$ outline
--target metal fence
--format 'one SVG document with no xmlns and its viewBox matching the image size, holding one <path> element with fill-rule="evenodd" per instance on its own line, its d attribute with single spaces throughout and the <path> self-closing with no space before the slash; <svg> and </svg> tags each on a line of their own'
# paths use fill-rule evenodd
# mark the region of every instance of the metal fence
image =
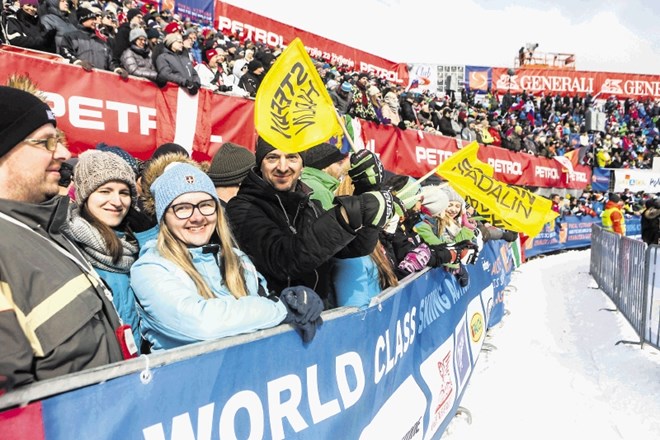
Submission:
<svg viewBox="0 0 660 440">
<path fill-rule="evenodd" d="M 660 349 L 660 324 L 658 318 L 660 311 L 660 247 L 654 245 L 649 247 L 642 241 L 610 232 L 597 225 L 592 225 L 592 238 L 590 264 L 590 273 L 600 288 L 614 303 L 618 309 L 635 330 L 640 339 L 639 344 L 648 343 Z"/>
</svg>

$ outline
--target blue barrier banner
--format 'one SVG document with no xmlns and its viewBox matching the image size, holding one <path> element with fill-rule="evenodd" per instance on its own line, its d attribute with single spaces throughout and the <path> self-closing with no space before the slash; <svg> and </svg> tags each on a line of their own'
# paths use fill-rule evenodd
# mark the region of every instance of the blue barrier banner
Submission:
<svg viewBox="0 0 660 440">
<path fill-rule="evenodd" d="M 591 246 L 591 224 L 602 225 L 601 217 L 579 216 L 566 216 L 560 218 L 557 223 L 549 223 L 545 225 L 541 233 L 532 239 L 528 239 L 525 244 L 525 257 L 531 257 L 559 250 L 587 247 Z M 626 236 L 634 238 L 641 238 L 641 222 L 639 216 L 626 217 L 625 216 L 626 232 Z"/>
<path fill-rule="evenodd" d="M 455 413 L 475 365 L 493 312 L 502 302 L 501 297 L 514 265 L 509 245 L 502 240 L 486 243 L 477 262 L 469 267 L 470 282 L 467 288 L 459 287 L 454 276 L 443 269 L 433 269 L 404 284 L 392 295 L 370 308 L 329 320 L 323 324 L 312 343 L 304 346 L 295 332 L 289 331 L 153 368 L 151 381 L 143 385 L 137 372 L 91 386 L 61 394 L 42 401 L 43 425 L 47 440 L 76 438 L 165 440 L 170 439 L 292 438 L 301 439 L 337 438 L 366 439 L 439 439 Z"/>
</svg>

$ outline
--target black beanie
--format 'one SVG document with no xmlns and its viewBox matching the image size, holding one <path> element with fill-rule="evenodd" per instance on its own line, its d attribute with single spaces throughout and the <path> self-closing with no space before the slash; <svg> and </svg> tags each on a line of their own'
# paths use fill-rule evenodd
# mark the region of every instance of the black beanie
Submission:
<svg viewBox="0 0 660 440">
<path fill-rule="evenodd" d="M 346 156 L 334 145 L 327 143 L 322 143 L 311 148 L 301 153 L 305 167 L 315 168 L 321 170 L 334 163 L 343 160 Z"/>
<path fill-rule="evenodd" d="M 78 8 L 76 11 L 77 18 L 79 23 L 81 24 L 87 20 L 91 19 L 95 19 L 97 15 L 96 13 L 89 9 L 83 8 Z"/>
<path fill-rule="evenodd" d="M 131 8 L 133 9 L 129 9 L 126 15 L 128 23 L 129 22 L 137 15 L 142 15 L 142 12 L 137 8 Z"/>
<path fill-rule="evenodd" d="M 262 63 L 258 60 L 254 59 L 248 63 L 248 70 L 251 72 L 253 72 L 260 68 L 264 67 Z"/>
<path fill-rule="evenodd" d="M 255 156 L 255 163 L 258 171 L 260 170 L 262 161 L 267 154 L 276 149 L 276 148 L 262 138 L 260 136 L 257 141 Z"/>
<path fill-rule="evenodd" d="M 4 86 L 0 86 L 0 157 L 3 156 L 24 139 L 33 132 L 45 124 L 50 123 L 56 128 L 56 120 L 52 111 L 49 106 L 37 97 L 27 92 L 13 88 Z"/>
<path fill-rule="evenodd" d="M 255 166 L 255 155 L 244 147 L 226 141 L 215 154 L 207 173 L 216 187 L 232 186 L 239 185 L 248 173 L 251 168 Z"/>
<path fill-rule="evenodd" d="M 190 156 L 187 150 L 180 145 L 175 143 L 166 143 L 161 145 L 155 150 L 150 159 L 153 160 L 158 158 L 167 154 L 182 154 L 189 158 Z"/>
</svg>

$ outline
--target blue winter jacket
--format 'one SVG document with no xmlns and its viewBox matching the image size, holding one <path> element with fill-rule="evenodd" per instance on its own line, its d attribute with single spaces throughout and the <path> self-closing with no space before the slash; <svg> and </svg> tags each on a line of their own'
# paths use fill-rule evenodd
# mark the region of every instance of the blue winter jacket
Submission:
<svg viewBox="0 0 660 440">
<path fill-rule="evenodd" d="M 207 300 L 199 295 L 193 280 L 177 265 L 161 256 L 156 247 L 156 240 L 147 243 L 141 251 L 141 255 L 131 268 L 131 284 L 138 301 L 138 312 L 140 316 L 140 328 L 142 336 L 152 344 L 152 350 L 166 349 L 204 340 L 210 340 L 276 326 L 285 318 L 287 311 L 282 302 L 275 302 L 258 295 L 260 283 L 267 293 L 266 281 L 243 252 L 236 250 L 243 264 L 248 296 L 237 299 L 230 293 L 223 281 L 216 257 L 211 253 L 203 253 L 201 247 L 190 249 L 193 264 L 217 297 Z"/>
<path fill-rule="evenodd" d="M 138 351 L 140 354 L 141 340 L 139 329 L 139 318 L 136 308 L 135 297 L 130 285 L 130 278 L 128 273 L 121 273 L 111 272 L 97 268 L 95 270 L 108 286 L 111 290 L 113 295 L 113 303 L 119 316 L 124 324 L 130 324 Z"/>
<path fill-rule="evenodd" d="M 346 259 L 335 259 L 333 269 L 333 281 L 337 299 L 338 306 L 352 306 L 361 308 L 368 306 L 371 298 L 379 294 L 382 290 L 379 283 L 379 277 L 378 270 L 376 265 L 370 256 L 361 257 Z"/>
</svg>

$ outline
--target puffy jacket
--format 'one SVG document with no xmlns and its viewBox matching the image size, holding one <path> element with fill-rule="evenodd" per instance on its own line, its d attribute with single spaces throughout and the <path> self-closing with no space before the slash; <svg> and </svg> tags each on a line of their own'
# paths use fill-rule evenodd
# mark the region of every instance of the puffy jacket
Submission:
<svg viewBox="0 0 660 440">
<path fill-rule="evenodd" d="M 162 52 L 158 57 L 156 61 L 156 69 L 158 73 L 158 79 L 164 81 L 172 82 L 180 86 L 185 87 L 187 81 L 191 81 L 198 85 L 201 83 L 198 74 L 194 69 L 192 63 L 188 54 L 184 51 L 176 53 L 165 47 Z"/>
<path fill-rule="evenodd" d="M 645 209 L 641 216 L 641 235 L 643 241 L 650 245 L 653 244 L 657 245 L 660 244 L 660 209 L 654 207 L 650 207 Z"/>
<path fill-rule="evenodd" d="M 77 28 L 69 19 L 69 14 L 65 14 L 59 10 L 59 0 L 46 0 L 46 14 L 40 14 L 40 18 L 41 24 L 47 32 L 52 29 L 56 30 L 55 39 L 56 52 L 60 54 L 60 49 L 63 37 L 66 34 L 77 30 Z"/>
<path fill-rule="evenodd" d="M 204 253 L 203 247 L 191 248 L 190 253 L 193 264 L 217 298 L 205 299 L 199 295 L 193 280 L 176 264 L 160 255 L 156 247 L 157 242 L 152 240 L 145 245 L 140 257 L 131 268 L 131 285 L 137 298 L 140 317 L 140 330 L 143 337 L 152 344 L 152 350 L 167 349 L 199 341 L 215 339 L 272 327 L 281 323 L 288 312 L 281 301 L 275 302 L 258 294 L 266 291 L 265 281 L 245 254 L 236 249 L 243 266 L 248 296 L 237 299 L 231 294 L 224 283 L 216 257 L 213 253 Z"/>
<path fill-rule="evenodd" d="M 333 282 L 336 294 L 338 306 L 366 307 L 372 298 L 381 292 L 378 269 L 371 256 L 363 256 L 363 257 L 344 259 L 335 259 L 335 263 L 333 269 Z"/>
<path fill-rule="evenodd" d="M 153 65 L 150 50 L 147 48 L 141 49 L 134 45 L 132 45 L 124 51 L 121 56 L 121 66 L 131 75 L 146 78 L 155 81 L 158 75 Z"/>
<path fill-rule="evenodd" d="M 84 267 L 85 261 L 77 248 L 62 236 L 60 231 L 66 220 L 69 201 L 68 197 L 57 197 L 41 204 L 29 204 L 3 200 L 0 204 L 0 213 L 27 225 L 28 229 L 5 218 L 0 218 L 0 318 L 0 373 L 9 378 L 9 388 L 119 361 L 124 358 L 114 332 L 120 325 L 115 309 L 100 284 L 77 264 L 57 249 L 65 249 Z M 59 307 L 50 307 L 56 303 Z"/>
<path fill-rule="evenodd" d="M 113 71 L 118 67 L 113 59 L 110 45 L 100 37 L 94 30 L 86 28 L 82 28 L 72 32 L 65 34 L 62 40 L 60 50 L 60 54 L 67 59 L 73 64 L 77 61 L 87 61 L 92 64 L 95 68 L 104 70 Z"/>
<path fill-rule="evenodd" d="M 278 192 L 252 169 L 243 181 L 237 195 L 227 204 L 227 212 L 240 248 L 248 254 L 258 270 L 268 280 L 268 287 L 276 293 L 289 286 L 304 285 L 316 291 L 326 304 L 327 309 L 336 305 L 331 282 L 332 257 L 349 258 L 369 255 L 375 247 L 379 234 L 357 234 L 343 225 L 337 218 L 338 207 L 325 211 L 318 202 L 310 200 L 309 188 L 300 182 L 295 192 Z"/>
</svg>

